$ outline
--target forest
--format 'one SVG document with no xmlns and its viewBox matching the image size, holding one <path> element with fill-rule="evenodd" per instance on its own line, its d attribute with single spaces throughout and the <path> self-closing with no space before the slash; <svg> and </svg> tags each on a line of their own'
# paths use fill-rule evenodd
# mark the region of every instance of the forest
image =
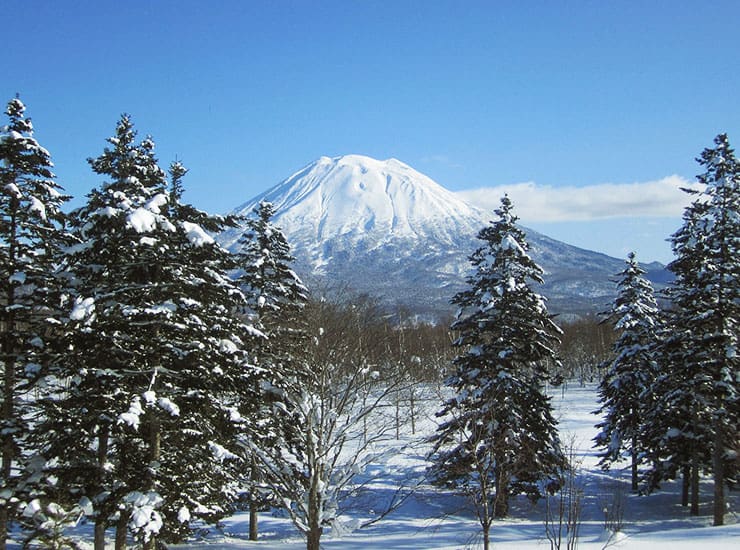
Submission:
<svg viewBox="0 0 740 550">
<path fill-rule="evenodd" d="M 668 480 L 683 480 L 682 504 L 699 514 L 699 477 L 709 476 L 714 486 L 713 523 L 722 526 L 727 510 L 725 492 L 737 483 L 740 277 L 740 166 L 724 133 L 698 157 L 704 189 L 684 212 L 683 225 L 670 239 L 676 259 L 668 266 L 675 279 L 657 296 L 632 253 L 616 276 L 617 298 L 605 314 L 562 323 L 535 288 L 546 275 L 532 259 L 509 197 L 503 197 L 493 222 L 479 231 L 480 248 L 470 251 L 471 270 L 466 289 L 449 298 L 458 311 L 446 324 L 415 323 L 411 312 L 383 310 L 371 296 L 353 294 L 352 289 L 308 289 L 293 270 L 289 242 L 271 221 L 275 208 L 263 201 L 248 219 L 208 214 L 182 201 L 187 170 L 178 160 L 162 169 L 151 137 L 139 138 L 130 116 L 124 114 L 90 166 L 101 181 L 79 209 L 64 211 L 69 198 L 54 177 L 51 154 L 37 141 L 21 100 L 9 100 L 0 138 L 0 364 L 2 370 L 0 550 L 13 541 L 41 548 L 80 547 L 68 531 L 82 519 L 93 525 L 93 548 L 158 548 L 179 543 L 241 509 L 251 512 L 250 538 L 259 538 L 257 514 L 280 507 L 305 537 L 307 550 L 319 550 L 325 529 L 333 525 L 360 475 L 377 459 L 377 444 L 417 425 L 421 402 L 437 398 L 438 429 L 430 439 L 428 479 L 435 485 L 463 497 L 480 524 L 484 549 L 495 520 L 510 514 L 510 498 L 521 494 L 535 501 L 567 492 L 574 461 L 560 435 L 549 392 L 569 385 L 598 384 L 597 446 L 603 469 L 627 458 L 631 465 L 631 490 L 649 495 Z M 240 253 L 230 254 L 215 242 L 213 234 L 245 223 Z M 575 548 L 576 529 L 564 538 L 550 537 L 552 547 Z M 405 497 L 401 490 L 374 521 L 380 521 Z M 564 509 L 549 518 L 564 522 L 569 512 Z"/>
</svg>

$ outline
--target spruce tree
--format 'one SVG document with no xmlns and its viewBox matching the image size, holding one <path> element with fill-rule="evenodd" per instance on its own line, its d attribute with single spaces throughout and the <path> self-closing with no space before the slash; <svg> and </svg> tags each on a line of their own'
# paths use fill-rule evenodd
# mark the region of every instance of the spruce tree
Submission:
<svg viewBox="0 0 740 550">
<path fill-rule="evenodd" d="M 56 458 L 56 472 L 70 490 L 90 497 L 95 512 L 95 549 L 104 547 L 105 528 L 116 515 L 116 548 L 124 548 L 128 529 L 150 548 L 157 533 L 175 541 L 187 532 L 191 518 L 215 521 L 230 511 L 236 495 L 233 487 L 235 454 L 228 450 L 242 422 L 236 409 L 246 388 L 251 388 L 255 369 L 249 366 L 246 341 L 254 331 L 237 316 L 246 299 L 226 274 L 233 266 L 229 254 L 215 243 L 206 230 L 218 230 L 225 222 L 181 203 L 183 167 L 174 165 L 172 189 L 154 155 L 154 143 L 149 137 L 138 143 L 130 118 L 124 114 L 102 155 L 89 161 L 94 171 L 108 179 L 89 195 L 87 204 L 71 214 L 78 243 L 67 252 L 67 272 L 76 294 L 72 311 L 68 361 L 56 375 L 59 380 L 70 380 L 62 393 L 46 402 L 48 454 Z"/>
<path fill-rule="evenodd" d="M 600 408 L 596 413 L 605 417 L 597 426 L 600 430 L 595 439 L 596 445 L 603 448 L 600 464 L 606 468 L 619 461 L 625 451 L 629 454 L 631 462 L 631 482 L 633 491 L 638 491 L 638 457 L 640 453 L 638 438 L 645 411 L 644 393 L 651 385 L 655 377 L 654 351 L 658 329 L 658 309 L 652 286 L 643 276 L 645 272 L 636 261 L 634 253 L 629 253 L 626 268 L 619 274 L 618 293 L 607 320 L 612 321 L 619 335 L 613 347 L 613 358 L 606 363 L 606 371 L 599 385 Z"/>
<path fill-rule="evenodd" d="M 670 305 L 662 314 L 659 333 L 656 338 L 655 357 L 657 368 L 655 379 L 643 396 L 644 413 L 639 436 L 644 445 L 645 459 L 649 466 L 642 474 L 644 490 L 649 493 L 660 487 L 661 482 L 683 475 L 684 483 L 683 505 L 688 505 L 691 490 L 691 515 L 699 515 L 699 477 L 701 469 L 706 469 L 710 460 L 709 443 L 704 432 L 698 429 L 698 418 L 703 408 L 700 396 L 694 391 L 694 381 L 701 377 L 701 366 L 697 363 L 684 361 L 698 344 L 696 336 L 686 322 L 688 318 L 684 313 L 693 307 L 694 298 L 682 290 L 696 288 L 696 277 L 703 263 L 703 237 L 698 229 L 706 212 L 706 203 L 696 200 L 683 214 L 684 225 L 672 236 L 672 246 L 676 259 L 668 266 L 675 276 L 675 281 L 662 293 Z"/>
<path fill-rule="evenodd" d="M 300 383 L 305 379 L 303 362 L 300 358 L 305 352 L 307 333 L 303 313 L 308 297 L 308 291 L 291 266 L 294 258 L 290 253 L 290 247 L 283 233 L 272 221 L 275 211 L 273 205 L 266 201 L 262 201 L 256 206 L 253 217 L 246 220 L 246 230 L 239 241 L 240 250 L 236 257 L 236 262 L 241 272 L 237 280 L 248 300 L 247 314 L 253 323 L 266 337 L 259 340 L 253 350 L 253 355 L 261 366 L 268 370 L 270 381 L 269 391 L 263 391 L 262 408 L 251 410 L 251 424 L 266 428 L 275 421 L 290 423 L 290 418 L 276 418 L 273 405 L 282 392 Z M 261 478 L 257 462 L 251 457 L 249 470 L 250 500 L 250 540 L 258 540 L 257 511 L 268 504 L 270 499 L 260 494 L 258 487 Z M 285 431 L 283 427 L 279 429 L 263 429 L 260 434 L 253 431 L 250 437 L 259 437 L 261 447 L 279 444 L 272 435 L 277 431 Z"/>
<path fill-rule="evenodd" d="M 740 312 L 740 166 L 725 133 L 714 139 L 714 147 L 705 149 L 696 161 L 706 170 L 697 177 L 704 189 L 684 213 L 684 226 L 671 238 L 676 259 L 668 266 L 677 276 L 668 293 L 672 301 L 671 332 L 664 343 L 662 356 L 668 365 L 670 378 L 660 379 L 657 411 L 670 411 L 670 415 L 657 413 L 645 427 L 653 436 L 657 467 L 653 471 L 654 477 L 669 477 L 680 467 L 690 466 L 694 498 L 691 511 L 698 514 L 698 479 L 700 470 L 711 472 L 714 479 L 714 524 L 721 525 L 724 520 L 725 508 L 724 485 L 737 482 L 737 429 L 740 413 L 738 402 L 738 374 L 740 363 L 737 354 Z M 676 452 L 674 457 L 656 450 L 661 443 Z"/>
<path fill-rule="evenodd" d="M 67 199 L 54 179 L 50 154 L 34 139 L 31 119 L 25 116 L 25 107 L 19 98 L 9 100 L 5 113 L 9 119 L 9 124 L 0 128 L 0 362 L 3 372 L 2 407 L 0 414 L 1 473 L 0 486 L 0 550 L 5 548 L 9 522 L 21 497 L 21 472 L 33 449 L 26 448 L 26 440 L 30 432 L 30 396 L 41 365 L 50 360 L 55 347 L 53 341 L 57 334 L 55 319 L 59 311 L 59 284 L 52 276 L 61 248 L 65 242 L 63 204 Z"/>
<path fill-rule="evenodd" d="M 460 307 L 451 329 L 460 333 L 453 345 L 461 350 L 453 362 L 455 370 L 446 383 L 454 393 L 438 414 L 444 421 L 433 438 L 432 473 L 436 482 L 464 493 L 474 502 L 484 535 L 484 547 L 488 547 L 488 534 L 493 518 L 507 515 L 509 496 L 522 492 L 535 499 L 541 496 L 543 486 L 549 491 L 557 489 L 565 463 L 550 402 L 543 389 L 549 377 L 549 368 L 558 363 L 553 350 L 559 331 L 547 311 L 544 298 L 532 290 L 531 283 L 542 283 L 542 269 L 530 258 L 524 232 L 517 226 L 510 199 L 504 196 L 496 213 L 500 218 L 481 230 L 477 237 L 484 243 L 469 257 L 475 272 L 467 279 L 469 288 L 455 295 L 452 302 Z"/>
<path fill-rule="evenodd" d="M 236 261 L 242 272 L 237 281 L 244 290 L 248 300 L 249 312 L 253 318 L 256 326 L 268 336 L 261 354 L 272 356 L 275 361 L 285 362 L 294 361 L 305 343 L 306 335 L 305 323 L 300 316 L 308 298 L 308 290 L 290 266 L 296 259 L 290 254 L 290 246 L 281 230 L 272 223 L 275 212 L 274 205 L 262 200 L 255 209 L 254 216 L 246 220 L 247 228 L 239 242 L 240 248 Z"/>
</svg>

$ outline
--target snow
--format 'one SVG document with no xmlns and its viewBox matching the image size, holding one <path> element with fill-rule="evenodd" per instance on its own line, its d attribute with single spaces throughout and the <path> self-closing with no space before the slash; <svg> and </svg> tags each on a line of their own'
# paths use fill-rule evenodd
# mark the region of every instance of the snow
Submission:
<svg viewBox="0 0 740 550">
<path fill-rule="evenodd" d="M 694 550 L 699 547 L 726 550 L 737 548 L 740 532 L 737 514 L 740 496 L 728 492 L 729 511 L 724 527 L 711 527 L 712 487 L 708 479 L 703 479 L 701 485 L 700 517 L 692 517 L 680 504 L 680 482 L 666 483 L 662 490 L 648 497 L 630 494 L 628 463 L 603 472 L 599 467 L 597 452 L 590 446 L 597 430 L 593 425 L 599 420 L 590 412 L 597 408 L 597 389 L 595 385 L 580 387 L 566 384 L 551 394 L 560 422 L 561 437 L 566 446 L 572 442 L 576 460 L 580 463 L 578 480 L 585 493 L 578 549 L 583 550 L 621 549 L 628 550 Z M 387 447 L 378 449 L 378 456 L 363 474 L 364 489 L 322 537 L 321 547 L 327 550 L 453 550 L 482 548 L 479 525 L 462 498 L 428 484 L 423 476 L 427 463 L 424 457 L 429 448 L 424 439 L 437 428 L 434 413 L 440 405 L 438 398 L 419 403 L 423 408 L 415 437 L 407 427 L 400 440 L 387 441 Z M 212 529 L 201 539 L 168 546 L 173 550 L 247 550 L 251 549 L 304 550 L 305 541 L 280 511 L 259 513 L 259 541 L 249 542 L 248 510 L 224 519 L 220 529 Z M 542 519 L 543 502 L 533 507 L 524 498 L 512 500 L 511 517 L 494 522 L 491 531 L 492 548 L 499 550 L 541 550 L 551 547 L 545 537 Z M 143 533 L 155 533 L 162 524 L 157 510 L 161 503 L 156 493 L 131 493 L 126 500 L 133 510 L 135 523 Z M 383 511 L 399 487 L 414 490 L 410 497 L 383 519 L 365 527 L 360 526 Z M 623 528 L 617 532 L 605 529 L 605 513 L 620 503 L 624 505 Z M 77 527 L 74 533 L 87 542 L 82 548 L 91 548 L 91 525 Z M 189 507 L 182 506 L 177 513 L 177 521 L 187 521 L 200 505 L 193 503 Z M 211 448 L 219 459 L 229 458 L 230 452 L 215 443 Z M 20 550 L 20 544 L 11 543 L 8 550 Z"/>
<path fill-rule="evenodd" d="M 220 462 L 231 459 L 238 459 L 239 457 L 231 452 L 221 445 L 217 443 L 211 441 L 209 443 L 210 449 L 216 459 Z"/>
<path fill-rule="evenodd" d="M 236 352 L 240 349 L 238 345 L 232 341 L 227 339 L 222 339 L 219 343 L 219 348 L 222 352 L 230 354 L 238 353 Z"/>
<path fill-rule="evenodd" d="M 168 413 L 172 416 L 179 416 L 180 410 L 178 406 L 173 402 L 169 399 L 165 397 L 159 397 L 157 400 L 157 405 L 163 410 Z"/>
<path fill-rule="evenodd" d="M 526 253 L 520 244 L 516 240 L 513 236 L 508 234 L 504 236 L 500 247 L 504 250 L 512 250 L 518 254 L 525 257 Z"/>
<path fill-rule="evenodd" d="M 94 299 L 90 297 L 82 299 L 78 298 L 75 299 L 75 303 L 72 310 L 70 314 L 70 320 L 80 320 L 84 319 L 88 317 L 92 314 L 95 309 L 95 304 Z"/>
<path fill-rule="evenodd" d="M 124 500 L 132 506 L 131 523 L 135 531 L 142 532 L 147 540 L 153 535 L 159 532 L 163 524 L 162 518 L 157 509 L 162 503 L 163 499 L 157 492 L 150 492 L 145 494 L 138 492 L 131 492 Z"/>
<path fill-rule="evenodd" d="M 474 235 L 487 221 L 487 215 L 466 203 L 428 177 L 396 159 L 378 160 L 360 155 L 347 155 L 333 158 L 323 157 L 300 170 L 270 190 L 263 196 L 239 206 L 234 212 L 249 215 L 260 201 L 272 202 L 276 211 L 275 224 L 287 235 L 295 235 L 309 243 L 340 235 L 349 245 L 367 239 L 369 233 L 376 234 L 383 240 L 402 237 L 418 240 L 430 238 L 452 244 L 460 234 Z M 239 237 L 234 231 L 233 240 Z M 227 238 L 222 241 L 229 247 Z"/>
<path fill-rule="evenodd" d="M 145 233 L 153 231 L 156 226 L 156 217 L 153 212 L 145 208 L 139 207 L 132 211 L 127 217 L 127 225 L 132 228 L 138 233 Z"/>
<path fill-rule="evenodd" d="M 661 492 L 645 497 L 630 494 L 627 463 L 608 472 L 599 469 L 596 451 L 590 447 L 597 419 L 591 412 L 596 409 L 596 386 L 558 388 L 552 399 L 561 420 L 561 436 L 566 445 L 571 439 L 582 470 L 579 479 L 586 493 L 578 548 L 582 550 L 599 550 L 609 548 L 644 550 L 693 550 L 704 547 L 720 550 L 735 549 L 740 538 L 740 526 L 731 512 L 726 518 L 729 525 L 711 528 L 711 484 L 705 479 L 702 484 L 701 516 L 693 518 L 680 505 L 680 483 L 667 484 Z M 423 440 L 436 426 L 433 411 L 440 405 L 435 401 L 426 405 L 427 416 L 420 423 L 424 427 L 415 437 L 407 432 L 402 441 L 392 441 L 390 445 L 404 448 L 403 452 L 380 457 L 366 472 L 367 489 L 357 500 L 357 506 L 340 516 L 338 524 L 324 532 L 321 547 L 330 550 L 450 550 L 482 548 L 478 523 L 462 499 L 427 484 L 422 478 L 427 463 L 424 456 L 428 448 Z M 303 550 L 306 543 L 282 513 L 260 513 L 260 537 L 258 542 L 248 541 L 248 511 L 226 518 L 222 532 L 213 531 L 204 541 L 173 545 L 173 549 L 185 550 L 269 548 L 273 550 Z M 551 547 L 545 537 L 542 519 L 543 502 L 532 508 L 525 499 L 514 499 L 511 518 L 496 521 L 491 530 L 492 548 L 499 550 L 539 550 Z M 363 528 L 357 527 L 382 510 L 399 486 L 412 486 L 419 483 L 411 497 L 397 510 L 378 522 Z M 605 529 L 604 508 L 610 509 L 617 499 L 624 499 L 624 529 L 616 533 Z M 740 500 L 730 495 L 728 501 L 735 510 Z"/>
<path fill-rule="evenodd" d="M 186 233 L 187 238 L 194 246 L 199 247 L 204 245 L 213 243 L 214 239 L 203 230 L 203 228 L 196 224 L 184 221 L 181 224 Z"/>
<path fill-rule="evenodd" d="M 186 523 L 190 520 L 191 516 L 189 511 L 187 507 L 184 506 L 179 509 L 178 513 L 177 518 L 180 523 Z"/>
<path fill-rule="evenodd" d="M 140 423 L 140 418 L 144 411 L 142 407 L 140 398 L 137 395 L 132 401 L 128 411 L 119 415 L 118 420 L 118 424 L 126 424 L 137 430 Z"/>
<path fill-rule="evenodd" d="M 9 183 L 4 186 L 4 190 L 10 195 L 14 197 L 15 199 L 19 199 L 23 196 L 22 195 L 18 187 L 13 183 Z"/>
<path fill-rule="evenodd" d="M 31 196 L 29 198 L 29 204 L 28 208 L 29 212 L 34 213 L 38 213 L 39 217 L 43 220 L 47 220 L 46 213 L 46 209 L 45 204 L 35 197 Z"/>
<path fill-rule="evenodd" d="M 21 284 L 21 285 L 25 283 L 26 279 L 26 274 L 23 272 L 17 272 L 12 275 L 8 278 L 9 283 Z"/>
</svg>

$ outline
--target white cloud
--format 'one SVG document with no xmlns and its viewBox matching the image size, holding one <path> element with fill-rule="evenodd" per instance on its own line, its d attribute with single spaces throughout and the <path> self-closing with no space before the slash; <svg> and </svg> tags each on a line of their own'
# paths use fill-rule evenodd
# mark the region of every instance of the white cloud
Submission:
<svg viewBox="0 0 740 550">
<path fill-rule="evenodd" d="M 680 217 L 684 209 L 691 201 L 692 197 L 680 189 L 684 187 L 699 189 L 698 184 L 674 175 L 655 181 L 616 184 L 608 183 L 577 187 L 573 186 L 555 187 L 528 182 L 462 191 L 456 192 L 461 198 L 483 209 L 492 210 L 498 207 L 502 196 L 508 194 L 514 205 L 514 211 L 523 223 L 540 222 L 581 221 L 614 218 L 639 217 Z"/>
</svg>

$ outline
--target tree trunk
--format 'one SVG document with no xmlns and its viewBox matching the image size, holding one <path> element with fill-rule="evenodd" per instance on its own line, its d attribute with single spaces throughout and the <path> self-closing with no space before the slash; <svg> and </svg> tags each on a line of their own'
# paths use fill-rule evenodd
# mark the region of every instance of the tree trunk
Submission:
<svg viewBox="0 0 740 550">
<path fill-rule="evenodd" d="M 489 550 L 490 546 L 490 528 L 488 525 L 484 525 L 483 528 L 483 549 L 485 550 Z"/>
<path fill-rule="evenodd" d="M 501 468 L 496 468 L 495 491 L 496 491 L 494 503 L 494 518 L 505 518 L 508 514 L 508 476 L 502 473 Z"/>
<path fill-rule="evenodd" d="M 256 541 L 258 540 L 258 492 L 256 487 L 257 481 L 257 465 L 253 455 L 252 457 L 251 463 L 250 482 L 249 507 L 249 540 Z"/>
<path fill-rule="evenodd" d="M 101 517 L 97 517 L 95 521 L 94 530 L 94 550 L 105 550 L 105 543 L 106 519 Z"/>
<path fill-rule="evenodd" d="M 682 467 L 682 507 L 688 507 L 689 503 L 690 484 L 691 472 L 691 467 L 688 463 Z"/>
<path fill-rule="evenodd" d="M 320 550 L 320 546 L 321 528 L 316 528 L 312 527 L 307 534 L 307 543 L 306 550 Z"/>
<path fill-rule="evenodd" d="M 107 460 L 109 439 L 109 431 L 107 426 L 101 428 L 98 434 L 98 459 L 99 477 L 98 490 L 104 486 L 104 468 Z M 95 510 L 97 515 L 95 520 L 94 533 L 94 550 L 105 550 L 105 535 L 107 520 L 102 510 Z"/>
<path fill-rule="evenodd" d="M 258 541 L 258 505 L 254 500 L 250 500 L 249 515 L 249 540 L 254 541 Z"/>
<path fill-rule="evenodd" d="M 724 524 L 725 505 L 724 484 L 724 469 L 723 452 L 724 444 L 721 427 L 715 429 L 713 456 L 713 467 L 714 499 L 714 515 L 713 526 L 720 526 Z"/>
<path fill-rule="evenodd" d="M 15 385 L 15 361 L 13 357 L 10 353 L 10 342 L 13 319 L 8 319 L 9 326 L 5 328 L 10 332 L 5 339 L 5 343 L 3 351 L 7 353 L 5 362 L 4 383 L 2 414 L 2 420 L 8 422 L 13 420 L 14 412 L 14 404 L 13 400 Z M 2 448 L 2 465 L 0 469 L 3 481 L 9 484 L 12 470 L 11 466 L 14 456 L 14 437 L 8 434 Z M 0 508 L 0 550 L 5 550 L 11 516 L 9 506 L 5 505 Z"/>
<path fill-rule="evenodd" d="M 692 456 L 691 473 L 691 503 L 690 514 L 693 516 L 699 516 L 699 474 L 698 457 L 695 451 Z"/>
<path fill-rule="evenodd" d="M 412 386 L 410 393 L 410 405 L 411 423 L 412 435 L 416 435 L 416 426 L 415 403 L 415 392 Z"/>
<path fill-rule="evenodd" d="M 320 540 L 323 529 L 321 525 L 321 515 L 320 496 L 318 488 L 319 472 L 315 471 L 311 480 L 311 484 L 309 490 L 309 501 L 307 523 L 308 523 L 307 544 L 307 550 L 320 550 Z"/>
<path fill-rule="evenodd" d="M 127 510 L 122 510 L 116 526 L 115 543 L 115 550 L 126 550 L 126 545 L 128 521 L 131 513 Z"/>
<path fill-rule="evenodd" d="M 161 424 L 158 418 L 155 417 L 151 424 L 150 455 L 150 467 L 151 477 L 149 481 L 149 490 L 156 491 L 156 476 L 159 468 L 158 464 L 161 456 Z M 152 534 L 151 538 L 144 543 L 144 550 L 155 550 L 157 538 L 156 534 Z"/>
<path fill-rule="evenodd" d="M 9 519 L 6 507 L 4 505 L 0 511 L 0 550 L 6 550 L 6 545 L 8 526 Z"/>
<path fill-rule="evenodd" d="M 638 493 L 638 468 L 637 445 L 637 437 L 633 435 L 631 445 L 631 488 L 633 493 Z"/>
</svg>

